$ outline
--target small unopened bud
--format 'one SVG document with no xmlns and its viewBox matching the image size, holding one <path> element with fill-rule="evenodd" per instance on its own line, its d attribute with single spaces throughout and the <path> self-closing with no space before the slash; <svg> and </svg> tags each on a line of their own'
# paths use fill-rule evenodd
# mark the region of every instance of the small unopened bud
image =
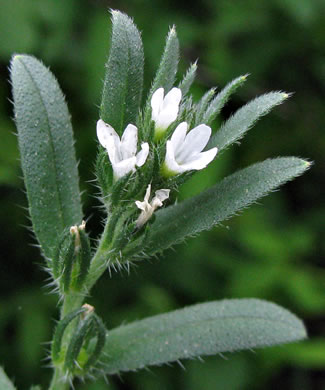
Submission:
<svg viewBox="0 0 325 390">
<path fill-rule="evenodd" d="M 70 234 L 75 237 L 75 253 L 77 254 L 79 251 L 81 247 L 80 240 L 80 231 L 84 231 L 85 230 L 86 222 L 82 220 L 82 224 L 78 226 L 76 225 L 70 227 Z"/>
<path fill-rule="evenodd" d="M 85 311 L 81 314 L 79 323 L 73 333 L 67 349 L 64 361 L 64 370 L 68 373 L 84 375 L 92 368 L 97 361 L 105 344 L 106 338 L 106 329 L 102 321 L 94 312 L 94 307 L 85 303 L 82 307 Z M 91 341 L 95 339 L 96 341 L 95 345 L 93 348 Z"/>
<path fill-rule="evenodd" d="M 77 256 L 77 277 L 75 286 L 77 289 L 81 289 L 88 273 L 91 257 L 91 250 L 89 238 L 85 231 L 85 227 L 86 225 L 84 220 L 79 227 L 79 231 L 80 249 Z"/>
<path fill-rule="evenodd" d="M 51 352 L 52 356 L 52 360 L 54 364 L 59 364 L 61 360 L 62 339 L 65 331 L 68 325 L 77 317 L 83 313 L 85 309 L 81 308 L 67 314 L 63 319 L 59 321 L 55 329 L 52 345 L 52 350 Z"/>
<path fill-rule="evenodd" d="M 91 255 L 90 243 L 88 236 L 85 231 L 86 223 L 87 222 L 83 221 L 80 225 L 74 225 L 64 231 L 53 256 L 53 274 L 55 279 L 59 282 L 61 291 L 67 293 L 72 288 L 78 290 L 82 288 L 85 279 L 88 273 Z"/>
<path fill-rule="evenodd" d="M 83 304 L 85 305 L 82 305 L 82 308 L 86 310 L 82 313 L 82 316 L 81 314 L 82 319 L 86 319 L 84 318 L 95 311 L 95 308 L 91 305 L 87 304 Z"/>
</svg>

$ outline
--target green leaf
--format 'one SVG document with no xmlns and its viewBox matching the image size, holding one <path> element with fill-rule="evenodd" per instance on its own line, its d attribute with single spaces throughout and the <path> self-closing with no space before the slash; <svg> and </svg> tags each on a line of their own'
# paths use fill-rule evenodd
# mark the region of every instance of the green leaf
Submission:
<svg viewBox="0 0 325 390">
<path fill-rule="evenodd" d="M 146 253 L 151 254 L 165 249 L 183 240 L 188 237 L 201 231 L 210 229 L 217 224 L 229 218 L 236 213 L 265 195 L 287 181 L 302 174 L 310 165 L 308 161 L 293 157 L 282 157 L 284 158 L 269 159 L 239 171 L 227 177 L 209 189 L 179 204 L 173 205 L 160 210 L 156 214 L 156 218 L 149 231 L 147 244 Z"/>
<path fill-rule="evenodd" d="M 151 365 L 158 365 L 187 358 L 269 346 L 297 341 L 306 338 L 306 331 L 302 322 L 295 315 L 275 304 L 255 299 L 233 299 L 195 305 L 168 313 L 159 315 L 119 327 L 110 331 L 107 339 L 102 358 L 103 368 L 107 374 L 114 374 L 124 371 L 133 371 Z"/>
<path fill-rule="evenodd" d="M 50 71 L 39 61 L 32 56 L 22 55 L 14 55 L 11 64 L 11 77 L 13 89 L 14 107 L 22 167 L 29 205 L 29 209 L 35 234 L 46 256 L 51 257 L 52 253 L 51 249 L 55 246 L 57 239 L 65 228 L 81 222 L 82 218 L 82 213 L 78 181 L 78 175 L 70 117 L 63 95 L 56 80 Z"/>
<path fill-rule="evenodd" d="M 2 367 L 0 367 L 0 389 L 3 390 L 15 390 L 15 388 L 11 381 L 10 380 L 5 373 Z"/>
<path fill-rule="evenodd" d="M 244 75 L 237 78 L 232 81 L 222 90 L 215 97 L 210 103 L 204 115 L 203 116 L 202 121 L 197 124 L 204 123 L 210 125 L 220 112 L 229 99 L 232 94 L 246 81 L 248 75 Z"/>
<path fill-rule="evenodd" d="M 128 16 L 118 11 L 112 10 L 112 35 L 110 52 L 106 68 L 102 98 L 100 109 L 100 118 L 112 126 L 120 136 L 126 127 L 129 123 L 135 124 L 141 101 L 143 85 L 143 69 L 144 59 L 142 42 L 140 34 L 133 22 Z"/>
<path fill-rule="evenodd" d="M 242 138 L 245 134 L 257 121 L 261 117 L 265 115 L 274 107 L 280 104 L 290 96 L 286 93 L 280 92 L 270 92 L 272 93 L 265 94 L 256 98 L 241 108 L 223 124 L 219 130 L 211 138 L 207 148 L 209 148 L 217 146 L 220 151 Z"/>
<path fill-rule="evenodd" d="M 179 44 L 176 32 L 175 25 L 170 30 L 167 37 L 163 54 L 155 77 L 148 95 L 144 110 L 143 121 L 140 126 L 142 130 L 142 138 L 149 141 L 153 136 L 151 124 L 151 99 L 154 92 L 161 87 L 164 88 L 164 94 L 166 95 L 173 86 L 175 81 L 175 77 L 177 72 L 179 57 Z M 186 81 L 184 86 L 185 90 L 189 85 L 191 77 Z"/>
<path fill-rule="evenodd" d="M 197 70 L 197 64 L 196 62 L 192 64 L 191 65 L 184 76 L 181 82 L 179 83 L 178 88 L 180 88 L 182 92 L 182 97 L 184 97 L 189 91 L 189 90 L 195 79 Z"/>
<path fill-rule="evenodd" d="M 215 94 L 216 88 L 212 88 L 206 92 L 199 101 L 196 106 L 195 119 L 195 123 L 194 125 L 196 126 L 203 123 L 203 119 L 208 106 L 211 100 Z"/>
<path fill-rule="evenodd" d="M 175 25 L 170 30 L 167 37 L 163 55 L 161 59 L 160 64 L 149 94 L 148 101 L 150 104 L 151 96 L 158 88 L 163 87 L 166 95 L 171 88 L 172 88 L 174 84 L 178 66 L 179 56 L 179 44 L 176 32 Z"/>
</svg>

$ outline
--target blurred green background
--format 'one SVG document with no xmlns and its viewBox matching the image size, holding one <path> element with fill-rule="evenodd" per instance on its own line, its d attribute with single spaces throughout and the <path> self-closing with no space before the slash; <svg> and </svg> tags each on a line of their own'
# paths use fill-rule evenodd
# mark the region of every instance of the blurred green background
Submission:
<svg viewBox="0 0 325 390">
<path fill-rule="evenodd" d="M 48 276 L 42 269 L 43 261 L 30 231 L 22 180 L 12 112 L 8 65 L 12 53 L 30 53 L 43 60 L 56 75 L 67 98 L 74 126 L 85 213 L 92 236 L 99 235 L 101 217 L 95 195 L 93 168 L 96 149 L 95 126 L 97 120 L 105 61 L 108 51 L 110 22 L 108 8 L 117 8 L 133 17 L 143 36 L 146 57 L 145 80 L 148 88 L 159 60 L 169 26 L 176 23 L 182 51 L 180 68 L 183 72 L 191 62 L 199 59 L 198 79 L 192 91 L 197 99 L 211 86 L 222 87 L 237 75 L 251 73 L 247 82 L 226 106 L 216 127 L 240 106 L 257 95 L 273 90 L 294 92 L 293 97 L 262 120 L 250 132 L 240 146 L 233 146 L 183 188 L 180 197 L 187 197 L 209 186 L 233 171 L 269 157 L 293 155 L 310 159 L 316 162 L 309 172 L 231 220 L 150 262 L 141 263 L 128 274 L 103 275 L 90 300 L 109 328 L 130 321 L 198 302 L 237 297 L 256 297 L 271 300 L 286 307 L 305 320 L 310 339 L 299 344 L 206 358 L 204 364 L 200 360 L 183 362 L 185 370 L 176 364 L 111 378 L 108 385 L 103 381 L 81 385 L 82 389 L 178 390 L 217 389 L 228 390 L 251 389 L 325 389 L 325 274 L 324 205 L 325 163 L 325 45 L 325 0 L 204 0 L 198 1 L 146 0 L 110 1 L 102 0 L 0 0 L 0 183 L 1 187 L 0 230 L 1 254 L 0 271 L 0 363 L 21 390 L 28 389 L 32 383 L 46 385 L 51 374 L 46 358 L 52 331 L 58 312 L 56 297 L 43 287 Z"/>
</svg>

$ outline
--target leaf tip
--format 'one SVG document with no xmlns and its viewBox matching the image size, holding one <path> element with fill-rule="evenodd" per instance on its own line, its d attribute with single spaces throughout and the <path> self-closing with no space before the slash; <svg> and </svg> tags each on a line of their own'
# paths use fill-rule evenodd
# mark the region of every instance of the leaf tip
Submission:
<svg viewBox="0 0 325 390">
<path fill-rule="evenodd" d="M 11 67 L 18 63 L 22 63 L 22 64 L 26 61 L 33 60 L 31 61 L 35 61 L 35 57 L 31 56 L 33 55 L 23 54 L 14 54 L 11 59 L 10 63 Z"/>
<path fill-rule="evenodd" d="M 23 54 L 14 54 L 11 59 L 10 64 L 11 68 L 13 67 L 16 62 L 17 64 L 17 61 L 22 60 L 24 56 Z"/>
<path fill-rule="evenodd" d="M 119 16 L 117 15 L 121 13 L 119 10 L 112 9 L 111 7 L 110 12 L 112 16 L 113 17 Z"/>
<path fill-rule="evenodd" d="M 176 26 L 174 23 L 170 28 L 168 32 L 167 39 L 166 43 L 167 42 L 170 41 L 174 42 L 175 40 L 177 45 L 178 43 L 178 39 L 176 30 Z"/>
<path fill-rule="evenodd" d="M 14 56 L 13 54 L 12 61 L 14 61 L 20 59 L 24 56 L 20 54 L 15 54 Z"/>
<path fill-rule="evenodd" d="M 312 165 L 314 163 L 306 160 L 302 160 L 302 162 L 306 169 L 309 169 Z"/>
<path fill-rule="evenodd" d="M 303 171 L 308 170 L 313 164 L 313 162 L 311 161 L 306 160 L 308 159 L 296 158 L 299 162 L 299 165 L 302 167 Z"/>
<path fill-rule="evenodd" d="M 127 14 L 115 9 L 112 9 L 111 7 L 110 11 L 111 15 L 111 19 L 113 24 L 118 22 L 121 21 L 121 23 L 129 23 L 133 25 L 134 24 L 132 18 L 130 18 Z"/>
<path fill-rule="evenodd" d="M 296 322 L 295 326 L 294 331 L 293 330 L 290 337 L 288 340 L 284 341 L 284 343 L 297 342 L 305 340 L 309 337 L 308 336 L 307 330 L 304 324 L 300 319 L 296 318 Z"/>
<path fill-rule="evenodd" d="M 300 339 L 298 340 L 303 340 L 308 339 L 308 333 L 306 328 L 303 322 L 301 321 L 300 335 Z"/>
<path fill-rule="evenodd" d="M 170 27 L 169 34 L 170 35 L 176 35 L 176 25 L 174 24 Z"/>
</svg>

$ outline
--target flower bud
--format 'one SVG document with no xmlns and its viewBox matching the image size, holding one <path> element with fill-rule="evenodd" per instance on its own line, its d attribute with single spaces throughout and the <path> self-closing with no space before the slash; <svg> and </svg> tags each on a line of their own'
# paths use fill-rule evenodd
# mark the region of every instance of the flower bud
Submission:
<svg viewBox="0 0 325 390">
<path fill-rule="evenodd" d="M 52 267 L 53 275 L 58 284 L 59 284 L 60 290 L 65 292 L 69 289 L 71 277 L 72 267 L 75 255 L 75 239 L 74 234 L 71 233 L 71 228 L 64 230 L 59 241 L 52 260 Z"/>
<path fill-rule="evenodd" d="M 77 290 L 81 289 L 88 273 L 91 257 L 91 250 L 90 245 L 89 238 L 85 230 L 85 221 L 83 221 L 81 225 L 77 228 L 77 232 L 75 238 L 75 252 L 76 260 L 73 267 L 72 282 L 72 287 Z"/>
<path fill-rule="evenodd" d="M 79 322 L 70 340 L 65 356 L 63 368 L 68 373 L 75 375 L 84 375 L 95 365 L 99 358 L 106 341 L 106 329 L 101 319 L 96 315 L 92 306 L 86 304 L 82 307 L 84 310 L 79 319 Z"/>
<path fill-rule="evenodd" d="M 65 229 L 59 242 L 52 261 L 53 276 L 58 282 L 61 291 L 65 293 L 69 292 L 71 289 L 80 290 L 88 273 L 91 256 L 91 253 L 89 239 L 85 231 L 85 222 L 83 221 L 81 225 L 77 226 L 78 225 L 71 226 L 70 229 Z"/>
<path fill-rule="evenodd" d="M 53 363 L 56 365 L 60 364 L 62 361 L 62 341 L 64 333 L 67 327 L 74 319 L 87 310 L 87 309 L 83 307 L 81 308 L 76 310 L 72 312 L 71 312 L 67 315 L 60 321 L 58 323 L 55 329 L 52 346 L 51 354 Z"/>
</svg>

